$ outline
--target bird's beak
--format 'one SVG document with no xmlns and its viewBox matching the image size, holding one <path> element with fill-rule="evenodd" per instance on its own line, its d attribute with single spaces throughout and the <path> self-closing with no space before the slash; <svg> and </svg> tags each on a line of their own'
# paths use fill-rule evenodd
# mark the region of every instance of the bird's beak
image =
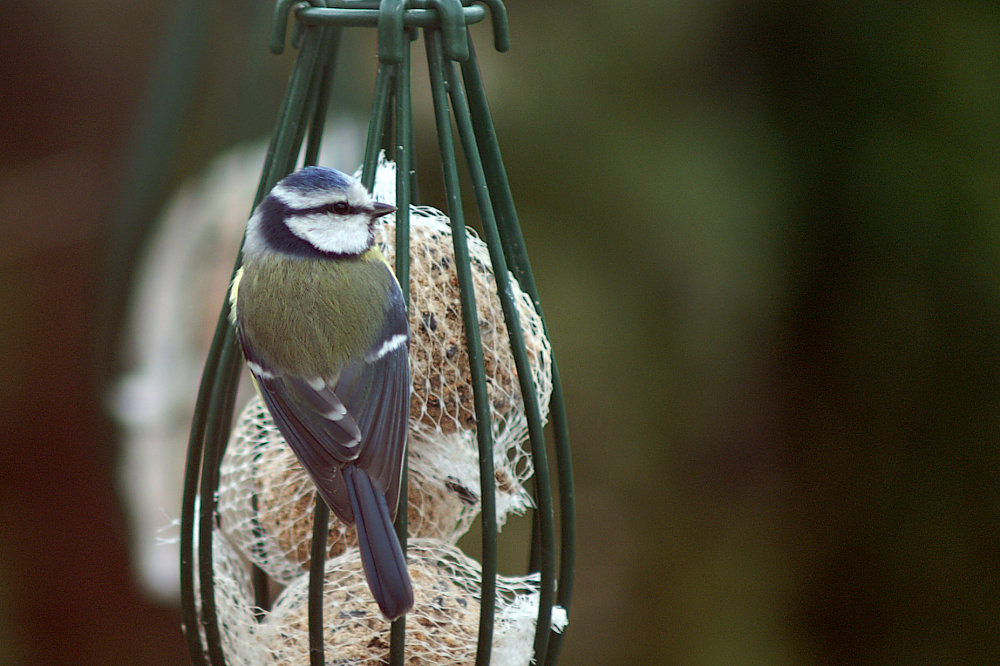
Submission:
<svg viewBox="0 0 1000 666">
<path fill-rule="evenodd" d="M 396 207 L 392 205 L 380 202 L 373 202 L 372 207 L 373 208 L 372 217 L 380 217 L 396 211 Z"/>
</svg>

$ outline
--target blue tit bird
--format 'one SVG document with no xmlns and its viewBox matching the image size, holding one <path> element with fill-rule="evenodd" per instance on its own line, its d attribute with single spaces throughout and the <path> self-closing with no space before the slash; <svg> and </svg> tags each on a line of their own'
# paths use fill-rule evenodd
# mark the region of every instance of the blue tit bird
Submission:
<svg viewBox="0 0 1000 666">
<path fill-rule="evenodd" d="M 379 217 L 394 211 L 394 206 L 374 201 L 358 180 L 334 169 L 308 166 L 282 179 L 256 208 L 247 225 L 241 265 L 230 291 L 231 312 L 245 359 L 274 422 L 333 512 L 345 523 L 356 523 L 361 559 L 369 587 L 384 617 L 393 620 L 413 607 L 413 591 L 405 559 L 393 526 L 398 501 L 410 406 L 409 326 L 401 289 L 384 256 L 374 244 L 374 226 Z"/>
</svg>

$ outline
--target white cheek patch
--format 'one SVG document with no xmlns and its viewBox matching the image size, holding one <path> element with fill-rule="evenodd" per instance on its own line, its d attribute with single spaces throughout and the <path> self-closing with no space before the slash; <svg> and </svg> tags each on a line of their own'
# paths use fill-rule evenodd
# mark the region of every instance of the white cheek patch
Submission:
<svg viewBox="0 0 1000 666">
<path fill-rule="evenodd" d="M 335 217 L 327 213 L 318 213 L 307 215 L 292 215 L 286 221 L 287 226 L 292 233 L 324 252 L 359 254 L 367 250 L 370 244 L 369 216 L 362 214 Z"/>
</svg>

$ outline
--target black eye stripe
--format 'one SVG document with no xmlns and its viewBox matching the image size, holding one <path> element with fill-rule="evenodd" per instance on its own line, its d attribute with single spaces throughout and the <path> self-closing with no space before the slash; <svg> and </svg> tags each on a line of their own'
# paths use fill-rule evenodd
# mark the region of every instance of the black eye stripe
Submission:
<svg viewBox="0 0 1000 666">
<path fill-rule="evenodd" d="M 336 214 L 340 215 L 355 214 L 361 211 L 359 207 L 353 206 L 343 201 L 340 201 L 332 203 L 303 209 L 293 209 L 293 213 L 297 216 L 301 215 L 320 214 Z"/>
</svg>

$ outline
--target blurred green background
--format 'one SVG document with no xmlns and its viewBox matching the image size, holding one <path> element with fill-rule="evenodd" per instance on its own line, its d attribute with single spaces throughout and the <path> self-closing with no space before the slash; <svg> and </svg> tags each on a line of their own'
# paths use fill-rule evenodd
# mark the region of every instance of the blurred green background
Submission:
<svg viewBox="0 0 1000 666">
<path fill-rule="evenodd" d="M 483 26 L 475 29 L 481 65 L 566 388 L 573 438 L 580 523 L 575 597 L 561 664 L 998 663 L 1000 654 L 1000 11 L 995 1 L 875 3 L 836 0 L 573 3 L 509 1 L 514 50 L 495 55 Z M 126 524 L 114 489 L 115 433 L 102 412 L 101 383 L 114 369 L 94 365 L 108 343 L 98 313 L 109 217 L 132 124 L 174 5 L 117 0 L 47 3 L 8 0 L 0 33 L 0 328 L 4 441 L 0 462 L 0 664 L 186 664 L 178 610 L 146 599 L 128 571 Z M 251 4 L 226 0 L 208 6 L 212 30 L 175 160 L 151 186 L 164 192 L 228 144 L 269 131 L 292 56 L 269 56 Z M 373 42 L 359 38 L 349 85 L 371 94 Z M 431 143 L 426 107 L 417 130 Z"/>
</svg>

